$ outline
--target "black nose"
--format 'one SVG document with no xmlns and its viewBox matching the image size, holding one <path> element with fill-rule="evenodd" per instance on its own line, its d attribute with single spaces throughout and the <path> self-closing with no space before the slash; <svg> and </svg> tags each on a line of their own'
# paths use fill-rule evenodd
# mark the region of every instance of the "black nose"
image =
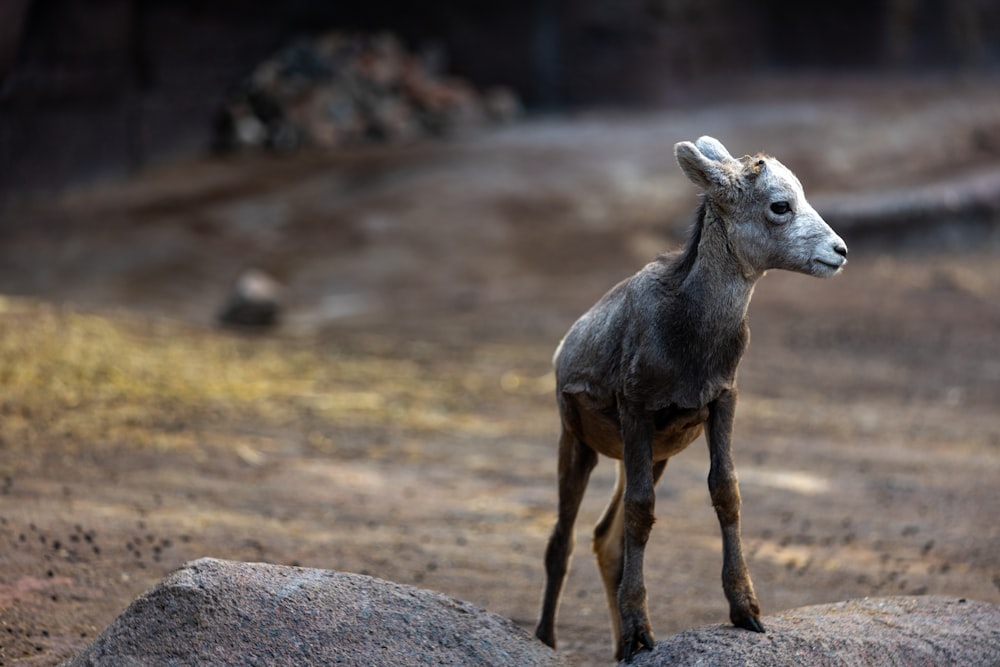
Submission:
<svg viewBox="0 0 1000 667">
<path fill-rule="evenodd" d="M 834 247 L 834 251 L 838 254 L 846 258 L 848 254 L 848 250 L 846 246 L 842 243 L 837 243 Z"/>
</svg>

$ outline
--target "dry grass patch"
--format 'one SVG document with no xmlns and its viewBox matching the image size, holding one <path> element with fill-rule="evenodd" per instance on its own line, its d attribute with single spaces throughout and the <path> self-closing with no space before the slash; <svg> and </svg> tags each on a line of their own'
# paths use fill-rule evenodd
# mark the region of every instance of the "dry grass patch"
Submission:
<svg viewBox="0 0 1000 667">
<path fill-rule="evenodd" d="M 307 444 L 326 450 L 336 449 L 336 438 L 330 434 L 386 432 L 418 437 L 441 432 L 474 436 L 498 431 L 504 402 L 523 401 L 527 380 L 534 389 L 546 378 L 528 377 L 514 365 L 523 354 L 511 348 L 471 349 L 448 355 L 436 350 L 417 351 L 357 340 L 334 346 L 312 337 L 256 336 L 199 328 L 172 321 L 86 313 L 25 299 L 5 298 L 0 301 L 0 432 L 3 449 L 37 458 L 39 444 L 57 438 L 64 456 L 108 446 L 143 447 L 158 450 L 200 446 L 199 430 L 261 432 L 292 428 L 304 431 Z"/>
</svg>

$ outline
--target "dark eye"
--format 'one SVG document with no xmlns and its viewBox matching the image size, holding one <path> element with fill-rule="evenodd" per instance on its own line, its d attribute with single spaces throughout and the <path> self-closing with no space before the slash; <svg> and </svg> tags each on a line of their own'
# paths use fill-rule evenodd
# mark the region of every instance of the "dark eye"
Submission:
<svg viewBox="0 0 1000 667">
<path fill-rule="evenodd" d="M 783 215 L 791 211 L 791 207 L 789 203 L 785 201 L 781 201 L 770 204 L 770 209 L 774 214 L 779 215 Z"/>
</svg>

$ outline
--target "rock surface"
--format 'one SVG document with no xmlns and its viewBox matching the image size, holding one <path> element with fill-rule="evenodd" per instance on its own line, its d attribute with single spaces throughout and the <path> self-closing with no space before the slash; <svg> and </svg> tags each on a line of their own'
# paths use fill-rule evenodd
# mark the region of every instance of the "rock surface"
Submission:
<svg viewBox="0 0 1000 667">
<path fill-rule="evenodd" d="M 70 667 L 89 665 L 293 665 L 300 667 L 311 665 L 507 665 L 519 667 L 561 664 L 556 654 L 508 620 L 441 594 L 359 575 L 304 568 L 203 558 L 186 564 L 135 600 L 90 646 L 63 665 Z"/>
<path fill-rule="evenodd" d="M 926 667 L 942 665 L 1000 665 L 1000 606 L 963 599 L 933 596 L 901 596 L 863 599 L 805 607 L 763 618 L 767 634 L 750 633 L 730 626 L 712 626 L 686 631 L 660 641 L 653 651 L 640 653 L 630 663 L 636 667 L 668 665 L 697 665 L 703 667 L 730 667 L 748 665 L 767 665 L 771 667 L 827 666 L 834 667 L 887 666 Z"/>
<path fill-rule="evenodd" d="M 360 575 L 305 568 L 203 558 L 186 564 L 135 600 L 89 647 L 65 663 L 64 667 L 95 665 L 382 665 L 561 665 L 560 657 L 508 620 L 442 594 Z M 743 665 L 852 667 L 875 666 L 1000 665 L 1000 605 L 939 596 L 901 596 L 863 599 L 805 607 L 764 618 L 767 634 L 752 633 L 721 625 L 696 628 L 659 641 L 654 650 L 639 653 L 630 664 L 640 667 L 681 664 L 720 667 Z"/>
</svg>

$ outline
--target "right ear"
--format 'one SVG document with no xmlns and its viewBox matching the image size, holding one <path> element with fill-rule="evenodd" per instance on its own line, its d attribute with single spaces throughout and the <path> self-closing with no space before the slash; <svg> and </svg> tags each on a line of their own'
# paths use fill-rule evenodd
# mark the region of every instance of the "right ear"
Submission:
<svg viewBox="0 0 1000 667">
<path fill-rule="evenodd" d="M 712 191 L 727 185 L 731 183 L 731 173 L 724 163 L 703 154 L 694 143 L 685 141 L 675 144 L 674 151 L 678 163 L 681 169 L 690 180 L 705 191 Z"/>
</svg>

